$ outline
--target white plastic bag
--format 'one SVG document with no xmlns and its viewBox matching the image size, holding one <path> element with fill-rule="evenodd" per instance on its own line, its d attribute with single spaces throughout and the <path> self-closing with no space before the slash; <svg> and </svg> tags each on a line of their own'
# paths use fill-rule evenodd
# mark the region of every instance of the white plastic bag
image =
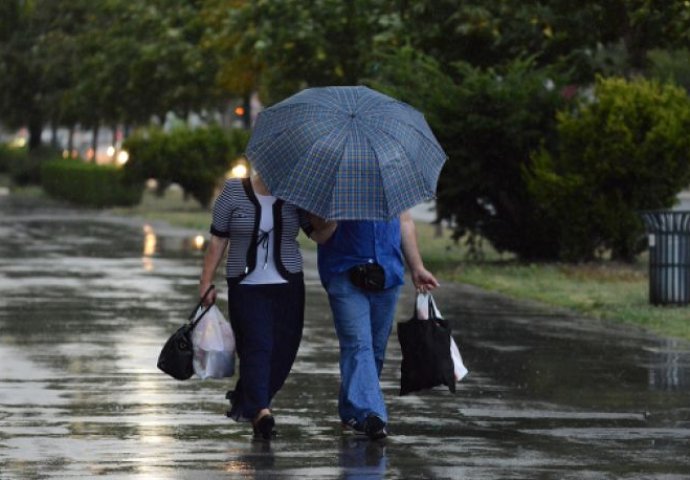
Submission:
<svg viewBox="0 0 690 480">
<path fill-rule="evenodd" d="M 454 374 L 456 381 L 460 381 L 469 373 L 463 362 L 462 358 L 456 343 L 451 335 L 451 356 L 453 360 L 454 368 Z"/>
<path fill-rule="evenodd" d="M 235 340 L 233 331 L 229 323 L 224 317 L 215 304 L 201 319 L 192 332 L 193 356 L 193 365 L 194 371 L 201 379 L 230 377 L 234 374 L 235 360 Z M 198 309 L 195 318 L 202 314 L 203 308 Z"/>
<path fill-rule="evenodd" d="M 443 317 L 436 305 L 432 295 L 429 293 L 417 293 L 416 303 L 417 319 L 426 320 L 433 314 L 435 318 L 443 319 Z M 454 367 L 454 374 L 456 381 L 460 381 L 469 373 L 463 362 L 459 349 L 453 337 L 451 335 L 450 342 L 450 352 Z"/>
</svg>

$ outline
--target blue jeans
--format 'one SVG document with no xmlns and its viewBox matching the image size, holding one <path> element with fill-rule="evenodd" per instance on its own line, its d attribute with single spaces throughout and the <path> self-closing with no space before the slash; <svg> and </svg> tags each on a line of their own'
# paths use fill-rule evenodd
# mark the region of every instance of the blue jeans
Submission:
<svg viewBox="0 0 690 480">
<path fill-rule="evenodd" d="M 391 332 L 400 286 L 395 286 L 379 292 L 365 291 L 353 285 L 349 280 L 348 273 L 344 272 L 331 278 L 326 288 L 340 345 L 340 365 L 341 381 L 338 410 L 343 423 L 359 426 L 369 414 L 373 414 L 387 422 L 388 418 L 379 380 L 384 361 L 387 343 Z"/>
</svg>

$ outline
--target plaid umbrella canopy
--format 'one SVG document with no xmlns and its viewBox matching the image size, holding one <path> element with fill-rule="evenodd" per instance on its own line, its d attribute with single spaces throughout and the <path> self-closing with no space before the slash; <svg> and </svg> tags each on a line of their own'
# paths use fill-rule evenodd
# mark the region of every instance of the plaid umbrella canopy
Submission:
<svg viewBox="0 0 690 480">
<path fill-rule="evenodd" d="M 363 86 L 350 87 L 327 87 L 306 89 L 261 112 L 258 117 L 247 148 L 247 157 L 273 194 L 323 218 L 335 220 L 388 220 L 417 204 L 434 197 L 439 174 L 447 157 L 429 127 L 422 114 L 407 104 Z"/>
</svg>

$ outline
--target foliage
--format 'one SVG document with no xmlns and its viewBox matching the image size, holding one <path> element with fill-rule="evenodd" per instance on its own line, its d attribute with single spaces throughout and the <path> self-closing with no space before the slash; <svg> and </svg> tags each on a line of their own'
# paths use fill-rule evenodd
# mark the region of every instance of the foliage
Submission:
<svg viewBox="0 0 690 480">
<path fill-rule="evenodd" d="M 640 210 L 672 207 L 677 195 L 690 181 L 690 100 L 683 89 L 653 81 L 598 78 L 594 102 L 583 98 L 573 111 L 564 110 L 558 116 L 558 142 L 544 147 L 534 155 L 525 178 L 544 222 L 556 227 L 552 239 L 559 257 L 570 260 L 589 260 L 604 251 L 610 251 L 614 259 L 630 261 L 645 247 L 641 237 L 643 230 L 639 215 Z"/>
<path fill-rule="evenodd" d="M 200 44 L 203 33 L 203 26 L 199 20 L 200 3 L 195 0 L 152 0 L 145 2 L 132 2 L 120 0 L 111 0 L 105 6 L 93 6 L 95 19 L 109 28 L 97 28 L 90 31 L 85 43 L 91 65 L 84 68 L 85 77 L 95 81 L 90 84 L 82 81 L 82 88 L 93 93 L 95 99 L 99 100 L 105 119 L 137 124 L 147 122 L 152 114 L 161 119 L 171 110 L 184 119 L 191 112 L 213 104 L 217 98 L 212 87 L 215 74 L 215 64 L 204 56 Z"/>
<path fill-rule="evenodd" d="M 184 117 L 191 112 L 214 104 L 217 98 L 213 86 L 215 65 L 204 57 L 199 45 L 203 30 L 198 18 L 200 2 L 193 0 L 150 0 L 146 2 L 133 2 L 122 0 L 95 2 L 88 0 L 7 0 L 2 3 L 0 24 L 10 26 L 0 36 L 0 117 L 4 123 L 14 127 L 28 125 L 30 130 L 30 149 L 40 144 L 40 131 L 45 124 L 72 126 L 78 123 L 87 126 L 122 123 L 127 125 L 146 123 L 153 114 L 161 118 L 170 110 Z"/>
<path fill-rule="evenodd" d="M 649 51 L 647 56 L 650 65 L 647 72 L 649 77 L 658 79 L 663 82 L 675 83 L 690 92 L 690 50 L 686 48 L 675 50 L 664 50 L 656 49 Z"/>
<path fill-rule="evenodd" d="M 125 184 L 122 169 L 112 165 L 98 165 L 84 162 L 80 160 L 56 160 L 44 164 L 42 168 L 42 186 L 47 193 L 56 198 L 66 200 L 79 205 L 101 208 L 112 206 L 124 206 L 135 205 L 140 201 L 143 188 L 143 184 Z"/>
<path fill-rule="evenodd" d="M 215 125 L 207 128 L 191 129 L 182 126 L 168 133 L 155 129 L 145 131 L 133 136 L 125 142 L 123 147 L 129 151 L 130 159 L 125 167 L 126 178 L 136 181 L 143 181 L 149 178 L 156 178 L 162 186 L 166 186 L 173 182 L 178 184 L 204 206 L 210 205 L 217 182 L 228 170 L 232 161 L 244 151 L 248 137 L 245 131 L 235 130 L 228 133 Z"/>
<path fill-rule="evenodd" d="M 454 79 L 444 73 L 439 62 L 410 48 L 405 48 L 384 58 L 373 85 L 429 113 L 426 117 L 449 158 L 439 178 L 437 205 L 439 217 L 450 221 L 454 225 L 456 239 L 463 238 L 479 250 L 481 239 L 487 240 L 496 250 L 513 252 L 524 258 L 552 258 L 555 254 L 550 238 L 550 227 L 541 221 L 522 175 L 522 168 L 530 162 L 530 154 L 544 142 L 550 142 L 555 134 L 555 118 L 557 109 L 566 101 L 557 87 L 558 78 L 552 79 L 548 70 L 535 68 L 530 60 L 515 61 L 505 69 L 485 71 L 462 63 L 455 65 Z M 404 86 L 397 83 L 401 77 L 406 79 Z"/>
<path fill-rule="evenodd" d="M 454 89 L 448 92 L 446 103 L 437 111 L 436 132 L 449 157 L 439 180 L 437 205 L 440 217 L 452 220 L 458 239 L 468 232 L 486 238 L 497 251 L 510 251 L 523 258 L 550 258 L 553 254 L 550 239 L 550 227 L 540 220 L 522 177 L 522 168 L 530 161 L 530 153 L 542 143 L 553 141 L 556 109 L 565 102 L 548 71 L 534 68 L 529 61 L 518 61 L 501 71 L 482 71 L 467 65 L 458 65 L 457 70 L 461 80 Z"/>
<path fill-rule="evenodd" d="M 317 0 L 306 3 L 300 0 L 262 1 L 237 0 L 230 3 L 220 0 L 211 0 L 207 5 L 205 19 L 216 28 L 207 34 L 208 43 L 226 55 L 220 62 L 221 80 L 237 92 L 250 85 L 260 90 L 265 103 L 273 103 L 306 86 L 343 85 L 357 84 L 367 66 L 370 54 L 379 43 L 388 43 L 392 38 L 390 32 L 400 27 L 396 6 L 386 0 Z M 251 72 L 247 77 L 232 78 L 234 67 L 239 65 L 248 66 Z"/>
<path fill-rule="evenodd" d="M 0 173 L 8 173 L 10 169 L 10 165 L 14 162 L 23 159 L 26 155 L 25 149 L 19 149 L 10 147 L 9 145 L 0 143 Z"/>
<path fill-rule="evenodd" d="M 18 186 L 37 185 L 41 185 L 42 173 L 42 165 L 46 162 L 60 158 L 60 152 L 48 146 L 41 146 L 30 150 L 24 149 L 14 150 L 11 154 L 10 162 L 8 166 L 8 170 L 13 183 Z"/>
<path fill-rule="evenodd" d="M 439 131 L 443 130 L 445 118 L 439 118 L 445 113 L 450 111 L 453 107 L 449 102 L 457 88 L 452 78 L 444 72 L 441 64 L 435 59 L 407 45 L 400 48 L 382 51 L 374 56 L 370 72 L 370 77 L 363 79 L 363 82 L 378 90 L 413 106 L 425 114 L 426 118 L 433 130 Z"/>
<path fill-rule="evenodd" d="M 131 136 L 124 142 L 123 147 L 129 154 L 129 159 L 124 169 L 126 182 L 139 182 L 153 177 L 157 180 L 160 194 L 172 183 L 171 161 L 173 157 L 168 150 L 167 136 L 160 128 L 152 127 L 141 131 Z"/>
</svg>

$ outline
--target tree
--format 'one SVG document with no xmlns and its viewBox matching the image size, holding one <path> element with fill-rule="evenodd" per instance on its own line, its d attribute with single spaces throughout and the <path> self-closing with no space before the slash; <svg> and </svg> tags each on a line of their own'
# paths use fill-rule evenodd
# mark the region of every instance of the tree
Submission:
<svg viewBox="0 0 690 480">
<path fill-rule="evenodd" d="M 170 110 L 185 118 L 191 112 L 213 106 L 217 98 L 214 93 L 215 65 L 204 58 L 200 45 L 203 27 L 199 20 L 201 2 L 194 0 L 152 0 L 145 2 L 131 2 L 123 0 L 106 0 L 99 2 L 84 0 L 8 0 L 2 4 L 2 24 L 10 27 L 0 35 L 0 117 L 4 122 L 14 126 L 29 125 L 31 147 L 38 145 L 43 126 L 49 122 L 70 127 L 78 123 L 96 128 L 103 123 L 117 124 L 147 123 L 153 114 L 163 119 Z"/>
<path fill-rule="evenodd" d="M 221 57 L 220 84 L 230 92 L 245 95 L 249 89 L 259 89 L 264 103 L 273 103 L 307 86 L 342 85 L 357 84 L 367 71 L 371 54 L 379 42 L 388 42 L 391 38 L 385 34 L 396 21 L 397 7 L 384 0 L 316 0 L 307 3 L 297 0 L 237 1 L 231 2 L 211 1 L 205 16 L 214 28 L 208 37 L 209 45 L 214 46 Z M 249 72 L 241 70 L 247 66 Z"/>
<path fill-rule="evenodd" d="M 44 102 L 50 86 L 44 81 L 40 56 L 37 47 L 37 43 L 40 37 L 47 29 L 47 25 L 39 17 L 40 7 L 38 0 L 30 1 L 8 0 L 2 8 L 3 18 L 2 25 L 7 28 L 2 36 L 3 41 L 0 45 L 0 116 L 6 124 L 16 127 L 27 125 L 29 132 L 29 150 L 33 149 L 40 145 L 42 128 L 46 117 Z"/>
<path fill-rule="evenodd" d="M 630 261 L 645 247 L 640 211 L 648 209 L 670 208 L 674 203 L 677 195 L 690 181 L 690 140 L 687 135 L 690 124 L 690 100 L 683 89 L 642 79 L 630 81 L 619 78 L 598 78 L 594 100 L 581 99 L 574 110 L 564 110 L 558 114 L 558 141 L 536 153 L 525 175 L 529 189 L 546 221 L 557 227 L 552 241 L 558 245 L 560 258 L 568 260 L 589 260 L 607 251 L 615 260 Z"/>
<path fill-rule="evenodd" d="M 642 224 L 639 216 L 640 210 L 668 208 L 674 204 L 677 195 L 690 181 L 690 139 L 687 134 L 690 124 L 690 100 L 685 91 L 677 87 L 641 79 L 630 81 L 619 78 L 598 78 L 593 101 L 582 98 L 575 109 L 559 112 L 557 141 L 535 153 L 525 174 L 529 191 L 544 222 L 554 226 L 552 241 L 558 246 L 557 257 L 576 261 L 592 259 L 603 252 L 609 252 L 615 260 L 630 261 L 645 247 Z"/>
</svg>

